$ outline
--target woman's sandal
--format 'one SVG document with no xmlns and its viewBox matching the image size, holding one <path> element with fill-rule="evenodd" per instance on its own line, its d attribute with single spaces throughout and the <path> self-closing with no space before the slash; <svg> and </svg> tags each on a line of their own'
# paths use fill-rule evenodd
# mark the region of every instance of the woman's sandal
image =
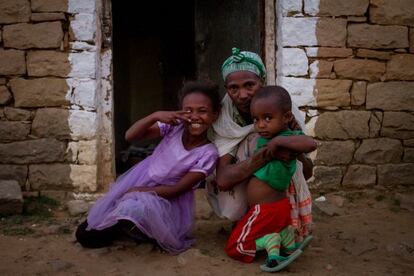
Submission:
<svg viewBox="0 0 414 276">
<path fill-rule="evenodd" d="M 267 257 L 265 264 L 261 265 L 260 267 L 262 271 L 267 272 L 276 272 L 282 270 L 299 257 L 303 252 L 302 250 L 298 249 L 288 256 L 284 257 L 280 256 L 272 256 L 271 258 Z"/>
</svg>

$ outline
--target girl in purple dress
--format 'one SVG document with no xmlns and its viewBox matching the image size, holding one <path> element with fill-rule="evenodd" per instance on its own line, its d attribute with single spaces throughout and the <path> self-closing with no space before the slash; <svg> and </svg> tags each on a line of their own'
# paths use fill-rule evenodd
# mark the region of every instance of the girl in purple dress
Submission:
<svg viewBox="0 0 414 276">
<path fill-rule="evenodd" d="M 105 196 L 97 201 L 90 211 L 86 221 L 79 225 L 76 234 L 76 238 L 84 247 L 95 248 L 110 245 L 120 232 L 126 232 L 135 236 L 140 234 L 156 241 L 162 248 L 171 253 L 179 253 L 189 248 L 193 242 L 191 236 L 194 214 L 194 200 L 193 189 L 214 170 L 218 156 L 217 148 L 207 139 L 207 131 L 211 125 L 218 117 L 220 102 L 217 86 L 206 83 L 192 82 L 185 84 L 181 92 L 181 111 L 158 111 L 138 121 L 127 130 L 125 137 L 129 142 L 138 139 L 164 137 L 154 151 L 152 155 L 143 160 L 117 179 Z"/>
</svg>

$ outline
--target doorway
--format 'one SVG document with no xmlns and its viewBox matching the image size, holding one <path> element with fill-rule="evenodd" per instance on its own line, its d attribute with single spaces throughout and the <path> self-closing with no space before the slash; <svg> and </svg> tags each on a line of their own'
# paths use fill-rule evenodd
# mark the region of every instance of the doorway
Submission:
<svg viewBox="0 0 414 276">
<path fill-rule="evenodd" d="M 118 175 L 150 154 L 157 141 L 145 141 L 130 145 L 124 139 L 125 132 L 134 122 L 157 110 L 175 110 L 178 106 L 177 93 L 185 80 L 198 78 L 213 80 L 223 86 L 220 74 L 220 67 L 225 58 L 229 56 L 233 47 L 262 53 L 263 43 L 263 1 L 251 0 L 208 0 L 156 1 L 130 1 L 112 1 L 113 33 L 114 114 L 116 171 Z"/>
</svg>

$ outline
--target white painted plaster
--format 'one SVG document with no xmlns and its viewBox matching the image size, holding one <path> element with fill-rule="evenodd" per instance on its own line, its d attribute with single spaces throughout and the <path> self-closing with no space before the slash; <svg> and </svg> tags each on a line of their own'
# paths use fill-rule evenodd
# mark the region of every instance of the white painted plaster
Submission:
<svg viewBox="0 0 414 276">
<path fill-rule="evenodd" d="M 96 110 L 97 108 L 97 94 L 96 92 L 97 88 L 96 81 L 94 80 L 89 79 L 86 79 L 82 80 L 77 80 L 73 81 L 74 83 L 74 87 L 71 100 L 71 103 L 74 104 L 78 105 L 87 110 Z"/>
<path fill-rule="evenodd" d="M 68 0 L 68 12 L 71 13 L 87 13 L 91 14 L 95 13 L 96 7 L 96 0 Z"/>
<path fill-rule="evenodd" d="M 282 11 L 282 15 L 285 16 L 286 16 L 289 14 L 301 15 L 302 13 L 302 0 L 280 0 L 280 6 Z"/>
<path fill-rule="evenodd" d="M 306 55 L 304 50 L 297 48 L 283 48 L 281 51 L 282 64 L 281 71 L 282 76 L 303 76 L 308 74 L 308 59 Z"/>
<path fill-rule="evenodd" d="M 319 72 L 319 61 L 315 60 L 317 61 L 312 62 L 309 67 L 310 78 L 316 78 L 318 76 Z"/>
<path fill-rule="evenodd" d="M 97 121 L 97 113 L 93 112 L 90 112 L 82 110 L 70 110 L 68 121 L 69 127 L 71 131 L 71 137 L 76 140 L 86 139 L 86 140 L 94 138 L 96 135 L 98 122 Z"/>
<path fill-rule="evenodd" d="M 312 15 L 314 16 L 318 14 L 320 10 L 319 8 L 320 6 L 320 0 L 304 0 L 304 10 L 306 14 Z"/>
<path fill-rule="evenodd" d="M 74 42 L 70 42 L 69 45 L 71 50 L 80 51 L 86 51 L 95 52 L 97 49 L 97 47 L 86 42 L 76 41 Z"/>
<path fill-rule="evenodd" d="M 290 94 L 293 100 L 299 107 L 306 106 L 315 106 L 316 104 L 314 93 L 314 88 L 316 83 L 315 79 L 296 78 L 292 77 L 279 77 L 279 85 L 283 86 Z"/>
<path fill-rule="evenodd" d="M 96 74 L 96 53 L 92 52 L 88 52 L 84 51 L 85 52 L 77 53 L 70 53 L 68 59 L 71 65 L 71 71 L 68 75 L 68 77 L 81 78 L 95 78 Z"/>
<path fill-rule="evenodd" d="M 93 14 L 87 14 L 81 13 L 83 14 L 76 14 L 73 20 L 71 20 L 70 25 L 74 38 L 79 41 L 93 41 L 95 37 L 96 26 L 96 22 L 95 15 Z"/>
<path fill-rule="evenodd" d="M 316 26 L 319 18 L 298 18 L 284 17 L 281 21 L 281 31 L 282 29 L 281 38 L 282 46 L 314 46 L 318 45 L 318 42 L 316 34 Z"/>
</svg>

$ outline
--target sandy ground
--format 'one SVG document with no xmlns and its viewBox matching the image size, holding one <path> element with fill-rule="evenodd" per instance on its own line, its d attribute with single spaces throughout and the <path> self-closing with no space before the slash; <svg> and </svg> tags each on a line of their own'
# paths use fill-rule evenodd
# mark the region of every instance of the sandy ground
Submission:
<svg viewBox="0 0 414 276">
<path fill-rule="evenodd" d="M 231 223 L 215 218 L 204 220 L 197 220 L 194 234 L 198 241 L 193 248 L 177 256 L 171 256 L 148 244 L 136 244 L 126 240 L 117 242 L 111 247 L 100 249 L 84 249 L 74 242 L 72 233 L 81 218 L 71 218 L 62 210 L 54 210 L 54 217 L 36 223 L 26 218 L 14 226 L 10 218 L 2 218 L 0 225 L 0 270 L 0 275 L 149 275 L 266 275 L 258 269 L 265 256 L 260 254 L 253 264 L 243 264 L 229 259 L 222 250 L 231 227 Z M 387 196 L 385 191 L 373 193 L 360 192 L 342 195 L 345 202 L 343 206 L 336 209 L 340 215 L 329 216 L 315 209 L 314 216 L 314 240 L 299 259 L 279 274 L 284 275 L 414 275 L 414 212 L 403 209 L 393 196 Z"/>
</svg>

